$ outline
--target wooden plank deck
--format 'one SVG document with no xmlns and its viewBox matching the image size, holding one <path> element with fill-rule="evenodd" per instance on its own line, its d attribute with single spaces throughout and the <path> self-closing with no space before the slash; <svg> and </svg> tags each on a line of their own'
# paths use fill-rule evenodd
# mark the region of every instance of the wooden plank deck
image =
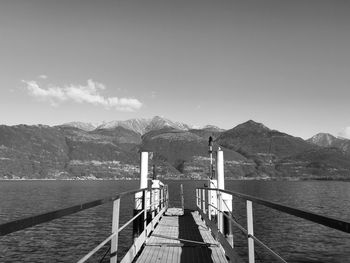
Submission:
<svg viewBox="0 0 350 263">
<path fill-rule="evenodd" d="M 184 214 L 183 214 L 177 210 L 168 209 L 166 214 L 161 220 L 147 241 L 141 253 L 135 262 L 148 262 L 152 263 L 161 262 L 171 263 L 176 262 L 182 263 L 189 262 L 198 262 L 203 263 L 208 262 L 227 262 L 224 252 L 221 246 L 213 237 L 210 231 L 205 224 L 200 218 L 198 212 L 186 210 Z"/>
</svg>

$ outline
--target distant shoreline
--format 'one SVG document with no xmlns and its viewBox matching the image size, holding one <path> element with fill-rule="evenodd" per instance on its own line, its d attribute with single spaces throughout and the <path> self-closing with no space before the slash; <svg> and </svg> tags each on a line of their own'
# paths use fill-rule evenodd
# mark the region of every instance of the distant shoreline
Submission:
<svg viewBox="0 0 350 263">
<path fill-rule="evenodd" d="M 287 182 L 296 181 L 339 181 L 350 182 L 350 177 L 349 179 L 341 178 L 248 178 L 250 179 L 244 178 L 246 179 L 240 178 L 239 179 L 233 178 L 225 178 L 225 180 L 230 181 L 289 181 Z M 1 178 L 0 181 L 55 181 L 137 181 L 141 180 L 139 178 L 127 179 L 104 178 L 104 179 L 85 179 L 80 178 L 64 179 L 41 178 L 23 179 L 5 179 Z M 201 179 L 181 178 L 161 178 L 160 180 L 183 181 L 206 181 L 209 179 Z M 147 180 L 151 180 L 150 178 Z"/>
</svg>

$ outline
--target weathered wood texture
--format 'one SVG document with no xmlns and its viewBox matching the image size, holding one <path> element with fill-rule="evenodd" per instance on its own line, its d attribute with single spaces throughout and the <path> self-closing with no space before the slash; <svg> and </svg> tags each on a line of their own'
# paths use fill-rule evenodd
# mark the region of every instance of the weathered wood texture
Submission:
<svg viewBox="0 0 350 263">
<path fill-rule="evenodd" d="M 135 262 L 148 262 L 152 263 L 159 262 L 165 262 L 170 263 L 177 262 L 181 263 L 188 262 L 227 262 L 223 249 L 220 245 L 213 237 L 210 231 L 205 224 L 200 218 L 198 212 L 190 211 L 185 210 L 184 215 L 177 215 L 163 216 L 157 227 L 147 241 L 142 252 Z"/>
</svg>

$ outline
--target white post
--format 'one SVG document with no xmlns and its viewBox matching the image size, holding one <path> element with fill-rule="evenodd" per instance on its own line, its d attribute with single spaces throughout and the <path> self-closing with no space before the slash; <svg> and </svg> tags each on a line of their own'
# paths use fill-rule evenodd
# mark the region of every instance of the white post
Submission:
<svg viewBox="0 0 350 263">
<path fill-rule="evenodd" d="M 224 190 L 225 186 L 224 175 L 224 164 L 223 151 L 219 148 L 217 152 L 216 162 L 217 180 L 217 188 L 223 190 Z M 221 211 L 218 211 L 218 228 L 221 233 L 224 233 L 223 224 L 223 211 L 224 209 L 222 201 L 223 199 L 223 195 L 219 190 L 218 192 L 218 209 Z"/>
<path fill-rule="evenodd" d="M 160 189 L 161 184 L 160 180 L 155 180 L 157 179 L 153 180 L 152 181 L 152 188 L 156 188 L 157 189 L 153 189 L 153 203 L 152 207 L 154 210 L 156 206 L 157 207 L 156 211 L 159 212 L 160 208 L 160 206 L 158 205 L 160 201 L 161 190 Z"/>
<path fill-rule="evenodd" d="M 160 200 L 161 200 L 160 204 L 160 208 L 161 210 L 164 206 L 164 190 L 165 192 L 164 188 L 165 190 L 164 185 L 160 191 Z"/>
<path fill-rule="evenodd" d="M 254 235 L 253 228 L 253 213 L 252 202 L 248 200 L 247 201 L 246 203 L 247 207 L 247 227 L 248 235 Z M 249 259 L 249 263 L 255 263 L 255 258 L 254 245 L 254 239 L 248 236 L 248 247 Z"/>
<path fill-rule="evenodd" d="M 183 188 L 183 184 L 181 184 L 180 187 L 181 202 L 181 206 L 183 213 L 185 212 L 184 209 L 184 195 Z"/>
<path fill-rule="evenodd" d="M 203 213 L 206 214 L 206 204 L 205 193 L 205 189 L 202 189 L 202 201 L 203 199 L 202 207 Z"/>
<path fill-rule="evenodd" d="M 219 193 L 219 206 L 221 211 L 219 215 L 218 213 L 218 223 L 219 229 L 225 236 L 227 240 L 233 248 L 233 238 L 232 227 L 231 223 L 227 217 L 225 216 L 229 216 L 232 211 L 232 195 L 220 192 Z M 218 180 L 217 184 L 217 188 L 223 190 L 225 189 L 224 165 L 224 158 L 223 151 L 222 151 L 219 146 L 217 153 L 216 163 L 217 165 L 216 169 L 217 171 L 217 180 Z"/>
<path fill-rule="evenodd" d="M 224 234 L 223 221 L 222 203 L 222 196 L 221 192 L 217 191 L 217 196 L 218 194 L 217 201 L 217 206 L 218 210 L 217 219 L 218 231 L 219 231 Z"/>
<path fill-rule="evenodd" d="M 208 193 L 208 201 L 210 205 L 209 212 L 210 210 L 210 212 L 209 218 L 211 219 L 214 215 L 214 219 L 217 214 L 217 210 L 213 207 L 219 208 L 217 206 L 217 191 L 215 190 L 209 190 Z M 217 180 L 213 179 L 209 181 L 211 182 L 210 183 L 209 188 L 217 188 Z"/>
<path fill-rule="evenodd" d="M 166 188 L 166 209 L 170 208 L 169 207 L 169 194 L 168 185 Z"/>
<path fill-rule="evenodd" d="M 117 259 L 118 241 L 119 221 L 120 204 L 120 200 L 119 198 L 113 202 L 113 208 L 112 227 L 112 233 L 116 233 L 116 235 L 114 235 L 111 241 L 111 250 L 110 263 L 117 263 Z"/>
<path fill-rule="evenodd" d="M 143 207 L 144 211 L 143 216 L 143 230 L 145 234 L 145 241 L 147 238 L 147 233 L 148 235 L 147 230 L 147 192 L 148 192 L 147 190 L 143 190 L 143 199 L 142 197 L 143 203 Z"/>
<path fill-rule="evenodd" d="M 147 184 L 148 170 L 148 152 L 141 152 L 141 159 L 140 176 L 140 188 L 147 188 Z"/>
<path fill-rule="evenodd" d="M 217 178 L 218 182 L 217 181 L 218 187 L 217 185 L 218 189 L 225 189 L 224 169 L 224 160 L 223 151 L 219 148 L 217 152 L 216 165 L 217 174 Z"/>
<path fill-rule="evenodd" d="M 140 189 L 142 189 L 147 188 L 148 184 L 147 178 L 148 176 L 148 152 L 141 152 L 140 157 Z M 143 195 L 145 194 L 149 196 L 149 194 L 147 191 L 141 191 L 135 194 L 135 204 L 134 215 L 138 214 L 145 206 L 145 212 L 148 212 L 147 211 L 149 200 L 150 199 Z M 133 226 L 133 233 L 134 239 L 138 237 L 142 232 L 144 228 L 143 227 L 143 220 L 141 216 L 134 221 Z"/>
<path fill-rule="evenodd" d="M 140 189 L 145 188 L 147 188 L 148 166 L 148 152 L 141 152 L 140 171 Z M 139 192 L 135 194 L 135 209 L 138 210 L 142 210 L 142 192 Z"/>
<path fill-rule="evenodd" d="M 153 202 L 154 196 L 152 188 L 150 191 L 150 205 L 149 212 L 151 217 L 151 221 L 153 220 L 154 216 Z M 152 230 L 153 232 L 153 229 Z"/>
<path fill-rule="evenodd" d="M 211 192 L 209 189 L 207 192 L 208 208 L 208 217 L 210 221 L 211 219 L 212 210 L 211 203 L 212 205 L 211 196 Z M 208 186 L 210 189 L 211 180 L 209 180 L 209 186 Z"/>
</svg>

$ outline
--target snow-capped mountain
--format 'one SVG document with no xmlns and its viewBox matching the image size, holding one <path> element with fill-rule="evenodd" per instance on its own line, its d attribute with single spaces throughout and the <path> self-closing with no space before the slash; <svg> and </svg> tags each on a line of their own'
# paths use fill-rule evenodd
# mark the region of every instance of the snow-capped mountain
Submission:
<svg viewBox="0 0 350 263">
<path fill-rule="evenodd" d="M 315 135 L 314 136 L 307 140 L 308 141 L 319 146 L 325 147 L 329 147 L 333 146 L 334 142 L 338 140 L 336 137 L 328 133 L 319 133 Z"/>
<path fill-rule="evenodd" d="M 143 134 L 146 128 L 150 121 L 149 119 L 141 118 L 139 119 L 131 119 L 123 121 L 115 121 L 107 122 L 103 124 L 98 126 L 97 129 L 112 129 L 118 127 L 123 127 L 123 128 L 131 130 L 141 134 Z"/>
<path fill-rule="evenodd" d="M 176 129 L 183 130 L 187 130 L 193 128 L 191 127 L 193 126 L 178 122 L 174 122 L 168 119 L 162 117 L 156 116 L 155 117 L 147 119 L 141 118 L 143 119 L 131 119 L 123 121 L 113 121 L 105 123 L 97 127 L 97 129 L 112 129 L 116 127 L 121 127 L 132 130 L 142 135 L 150 131 L 155 130 L 161 129 L 165 127 L 170 127 Z"/>
<path fill-rule="evenodd" d="M 216 131 L 218 132 L 225 131 L 225 130 L 218 127 L 219 126 L 211 125 L 205 125 L 205 126 L 198 128 L 200 129 L 207 130 Z"/>
<path fill-rule="evenodd" d="M 93 123 L 77 122 L 68 122 L 70 123 L 65 123 L 61 125 L 58 126 L 67 127 L 73 127 L 78 128 L 85 131 L 91 131 L 96 129 L 97 125 L 91 124 Z"/>
<path fill-rule="evenodd" d="M 334 147 L 339 149 L 346 153 L 350 154 L 350 140 L 345 138 L 338 137 L 338 138 L 330 134 L 326 133 L 319 133 L 307 140 L 307 141 L 313 144 L 323 147 Z"/>
</svg>

